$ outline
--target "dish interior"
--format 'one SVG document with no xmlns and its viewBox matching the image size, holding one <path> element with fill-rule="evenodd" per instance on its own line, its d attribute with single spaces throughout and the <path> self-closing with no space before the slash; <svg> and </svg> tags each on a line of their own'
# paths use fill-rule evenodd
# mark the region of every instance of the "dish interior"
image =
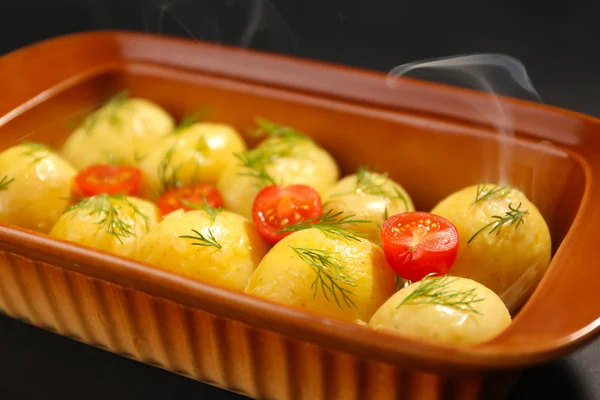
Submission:
<svg viewBox="0 0 600 400">
<path fill-rule="evenodd" d="M 569 230 L 582 198 L 585 181 L 584 165 L 580 158 L 567 149 L 545 142 L 535 142 L 512 132 L 500 134 L 489 129 L 464 122 L 422 115 L 404 110 L 384 110 L 271 87 L 152 64 L 124 63 L 100 68 L 80 75 L 49 89 L 0 126 L 0 148 L 4 149 L 23 139 L 60 147 L 79 119 L 114 94 L 126 88 L 131 95 L 152 99 L 179 120 L 184 114 L 205 111 L 205 120 L 229 123 L 244 132 L 253 125 L 255 117 L 264 117 L 295 128 L 313 137 L 337 159 L 343 174 L 353 173 L 359 166 L 366 165 L 386 171 L 410 193 L 418 210 L 428 211 L 447 195 L 463 187 L 483 182 L 508 183 L 523 191 L 538 207 L 549 224 L 555 251 Z M 245 133 L 246 138 L 251 145 L 256 141 Z"/>
</svg>

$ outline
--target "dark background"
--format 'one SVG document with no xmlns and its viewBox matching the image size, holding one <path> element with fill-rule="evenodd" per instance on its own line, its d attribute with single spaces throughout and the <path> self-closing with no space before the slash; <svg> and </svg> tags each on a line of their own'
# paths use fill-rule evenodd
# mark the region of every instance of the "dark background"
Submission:
<svg viewBox="0 0 600 400">
<path fill-rule="evenodd" d="M 600 37 L 600 1 L 574 1 L 512 0 L 497 2 L 482 0 L 271 0 L 67 0 L 0 0 L 0 55 L 43 39 L 71 32 L 99 29 L 128 29 L 185 36 L 384 71 L 411 61 L 469 53 L 490 52 L 510 55 L 523 62 L 537 91 L 544 102 L 600 117 L 600 48 L 597 41 Z M 84 398 L 89 399 L 237 399 L 241 397 L 65 339 L 4 317 L 0 317 L 0 399 Z M 556 398 L 567 399 L 600 399 L 600 341 L 596 341 L 580 351 L 562 360 L 527 371 L 512 395 L 513 399 Z M 10 95 L 0 88 L 0 96 Z"/>
</svg>

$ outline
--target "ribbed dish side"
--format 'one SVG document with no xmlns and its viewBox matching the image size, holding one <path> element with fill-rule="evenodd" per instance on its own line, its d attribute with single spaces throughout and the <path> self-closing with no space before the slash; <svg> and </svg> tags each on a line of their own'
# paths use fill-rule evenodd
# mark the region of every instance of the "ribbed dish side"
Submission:
<svg viewBox="0 0 600 400">
<path fill-rule="evenodd" d="M 452 399 L 468 400 L 480 398 L 482 382 L 479 378 L 467 379 L 447 379 L 443 377 L 358 358 L 344 353 L 332 352 L 308 343 L 294 341 L 275 333 L 256 329 L 232 320 L 226 320 L 196 309 L 189 309 L 170 301 L 153 297 L 143 293 L 13 254 L 0 252 L 0 310 L 10 316 L 89 344 L 217 386 L 256 398 L 284 400 L 308 399 L 313 400 L 419 400 Z"/>
</svg>

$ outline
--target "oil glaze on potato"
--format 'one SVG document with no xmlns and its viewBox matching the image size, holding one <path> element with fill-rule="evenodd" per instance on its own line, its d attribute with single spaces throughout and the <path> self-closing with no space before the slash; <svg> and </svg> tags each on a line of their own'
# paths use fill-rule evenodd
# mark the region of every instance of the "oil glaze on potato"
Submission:
<svg viewBox="0 0 600 400">
<path fill-rule="evenodd" d="M 89 246 L 101 250 L 124 256 L 130 256 L 145 234 L 157 223 L 158 211 L 155 205 L 147 201 L 133 197 L 98 195 L 83 200 L 66 211 L 52 229 L 49 235 L 62 239 Z"/>
<path fill-rule="evenodd" d="M 44 146 L 31 143 L 25 143 L 10 148 L 0 153 L 0 222 L 10 224 L 44 233 L 48 232 L 60 217 L 68 205 L 68 198 L 70 197 L 72 180 L 76 174 L 75 169 L 65 160 Z"/>
<path fill-rule="evenodd" d="M 408 211 L 414 211 L 414 206 L 412 200 L 406 191 L 398 184 L 386 176 L 362 168 L 357 174 L 350 175 L 340 180 L 335 186 L 330 189 L 324 199 L 323 209 L 335 212 L 343 212 L 347 215 L 354 214 L 354 219 L 372 221 L 368 223 L 363 223 L 350 227 L 353 229 L 364 234 L 366 238 L 381 246 L 381 227 L 386 217 Z"/>
<path fill-rule="evenodd" d="M 252 273 L 269 248 L 254 229 L 251 223 L 237 214 L 222 210 L 217 213 L 213 221 L 210 214 L 203 210 L 188 211 L 178 210 L 169 214 L 142 239 L 139 250 L 134 257 L 139 260 L 170 271 L 220 286 L 236 290 L 243 291 Z"/>
<path fill-rule="evenodd" d="M 488 341 L 502 332 L 511 322 L 511 317 L 503 302 L 495 293 L 473 280 L 458 277 L 445 276 L 434 278 L 427 278 L 402 289 L 386 301 L 371 318 L 369 326 L 375 329 L 436 344 L 459 345 L 472 345 Z"/>
<path fill-rule="evenodd" d="M 144 197 L 157 199 L 162 191 L 171 186 L 204 183 L 216 185 L 218 178 L 225 167 L 230 164 L 237 162 L 235 154 L 246 150 L 245 142 L 237 131 L 229 125 L 203 122 L 194 124 L 173 133 L 170 140 L 165 140 L 159 147 L 152 151 L 138 164 L 144 175 L 142 187 Z"/>
<path fill-rule="evenodd" d="M 488 184 L 471 186 L 454 193 L 439 203 L 431 212 L 449 219 L 455 225 L 460 235 L 460 245 L 457 258 L 449 274 L 469 278 L 481 283 L 498 294 L 513 314 L 528 298 L 548 268 L 551 256 L 551 238 L 547 224 L 537 208 L 521 193 L 516 189 Z M 495 215 L 507 219 L 501 226 Z M 522 223 L 518 222 L 518 216 L 522 216 Z"/>
<path fill-rule="evenodd" d="M 68 138 L 63 148 L 63 154 L 76 168 L 81 169 L 96 164 L 117 164 L 133 166 L 151 150 L 161 143 L 163 137 L 174 129 L 174 119 L 159 106 L 145 99 L 117 97 L 88 116 L 81 125 Z"/>
<path fill-rule="evenodd" d="M 289 185 L 296 184 L 304 184 L 314 187 L 322 197 L 328 189 L 333 186 L 339 177 L 339 170 L 335 161 L 329 153 L 310 140 L 300 140 L 290 141 L 276 138 L 266 140 L 256 148 L 245 154 L 253 158 L 254 165 L 264 165 L 265 172 L 279 184 Z M 222 196 L 225 207 L 246 217 L 251 219 L 251 210 L 254 199 L 262 187 L 272 183 L 253 176 L 257 173 L 256 169 L 245 168 L 240 161 L 228 164 L 218 182 L 218 188 Z M 265 160 L 264 163 L 258 160 Z"/>
<path fill-rule="evenodd" d="M 279 303 L 302 308 L 317 314 L 351 322 L 366 323 L 381 304 L 395 292 L 396 286 L 394 274 L 388 266 L 381 249 L 368 240 L 361 240 L 354 242 L 327 236 L 320 230 L 313 228 L 292 233 L 276 244 L 263 259 L 252 276 L 246 289 L 246 293 Z M 324 289 L 317 277 L 322 275 L 324 284 L 331 289 Z M 307 261 L 312 258 L 316 264 Z M 332 277 L 334 284 L 329 280 L 328 276 Z"/>
</svg>

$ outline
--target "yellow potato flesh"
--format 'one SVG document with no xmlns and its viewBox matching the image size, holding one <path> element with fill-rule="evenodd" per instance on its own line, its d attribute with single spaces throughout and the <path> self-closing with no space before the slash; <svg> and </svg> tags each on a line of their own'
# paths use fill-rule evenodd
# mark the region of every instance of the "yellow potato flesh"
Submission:
<svg viewBox="0 0 600 400">
<path fill-rule="evenodd" d="M 354 242 L 328 237 L 316 228 L 294 232 L 276 244 L 263 259 L 250 279 L 246 291 L 249 294 L 287 305 L 306 309 L 317 314 L 351 322 L 366 323 L 381 304 L 395 292 L 396 286 L 394 274 L 387 264 L 381 249 L 370 241 L 364 240 Z M 327 255 L 332 264 L 325 263 L 330 272 L 312 266 L 301 258 L 291 246 L 304 250 L 299 250 L 304 255 L 317 253 Z M 316 270 L 321 272 L 324 284 L 330 288 L 325 290 L 317 280 L 317 287 L 313 286 L 318 277 Z M 333 273 L 335 264 L 346 278 L 340 278 Z M 335 284 L 326 279 L 328 275 L 333 277 Z M 348 304 L 344 298 L 345 293 Z"/>
<path fill-rule="evenodd" d="M 488 341 L 500 334 L 511 322 L 510 314 L 501 300 L 496 294 L 484 286 L 470 279 L 447 276 L 439 278 L 423 280 L 402 289 L 386 301 L 375 313 L 369 323 L 369 327 L 402 336 L 436 344 L 457 345 L 473 345 Z"/>
<path fill-rule="evenodd" d="M 10 224 L 44 233 L 48 232 L 60 217 L 68 205 L 68 199 L 71 195 L 71 188 L 72 180 L 76 174 L 76 170 L 65 160 L 45 147 L 34 144 L 22 144 L 9 148 L 0 154 L 0 180 L 4 178 L 5 185 L 0 185 L 5 190 L 0 190 L 0 222 Z"/>
<path fill-rule="evenodd" d="M 279 184 L 287 185 L 300 184 L 311 186 L 317 190 L 321 196 L 339 179 L 339 170 L 335 161 L 330 154 L 310 141 L 300 141 L 293 144 L 292 153 L 274 160 L 266 167 L 267 173 Z M 262 187 L 269 184 L 246 174 L 253 172 L 243 166 L 238 162 L 228 164 L 218 181 L 218 188 L 223 198 L 224 207 L 240 214 L 247 218 L 251 218 L 251 210 L 254 199 Z M 272 139 L 262 143 L 258 148 L 263 148 L 272 144 Z"/>
<path fill-rule="evenodd" d="M 486 286 L 500 296 L 511 313 L 515 312 L 528 298 L 549 266 L 551 255 L 551 238 L 547 224 L 537 208 L 518 190 L 510 188 L 486 199 L 476 202 L 478 185 L 475 185 L 456 192 L 439 203 L 431 212 L 449 219 L 456 227 L 460 236 L 460 243 L 457 258 L 449 274 L 472 279 Z M 475 233 L 485 226 L 498 220 L 494 216 L 506 217 L 510 205 L 515 208 L 520 205 L 520 211 L 529 210 L 518 227 L 516 223 L 511 226 L 509 222 L 490 232 L 496 225 L 490 225 L 478 234 L 468 243 Z M 490 189 L 495 186 L 488 184 L 486 188 Z"/>
<path fill-rule="evenodd" d="M 354 214 L 353 219 L 371 221 L 370 223 L 355 224 L 347 227 L 363 234 L 368 239 L 381 246 L 381 226 L 385 220 L 386 215 L 390 216 L 408 211 L 414 211 L 414 206 L 412 200 L 406 191 L 400 185 L 383 175 L 371 172 L 359 172 L 359 175 L 355 174 L 345 177 L 329 190 L 324 199 L 323 211 L 342 212 L 346 215 Z"/>
<path fill-rule="evenodd" d="M 116 102 L 110 102 L 87 117 L 83 124 L 72 133 L 65 143 L 62 150 L 63 156 L 77 168 L 82 169 L 95 164 L 118 164 L 135 166 L 139 160 L 146 156 L 149 151 L 163 142 L 162 138 L 174 129 L 174 120 L 169 114 L 157 105 L 147 100 L 133 98 Z"/>
<path fill-rule="evenodd" d="M 73 207 L 62 216 L 51 230 L 50 235 L 65 240 L 88 246 L 122 256 L 130 256 L 146 233 L 157 223 L 158 210 L 155 205 L 147 201 L 132 197 L 99 195 L 82 201 L 78 206 Z"/>
<path fill-rule="evenodd" d="M 168 215 L 142 239 L 140 246 L 134 257 L 139 260 L 173 272 L 227 288 L 243 291 L 253 271 L 269 248 L 259 236 L 249 221 L 239 215 L 225 211 L 220 211 L 213 222 L 210 216 L 203 210 L 196 210 L 188 212 L 177 210 Z M 181 236 L 198 236 L 199 232 L 207 241 L 199 239 L 181 238 Z"/>
<path fill-rule="evenodd" d="M 234 153 L 246 151 L 246 146 L 240 134 L 233 128 L 225 124 L 205 123 L 196 123 L 180 131 L 173 133 L 171 140 L 166 140 L 157 148 L 149 153 L 147 157 L 138 164 L 144 175 L 142 187 L 144 197 L 157 200 L 163 191 L 169 187 L 200 183 L 215 184 L 223 169 L 229 164 L 237 162 Z"/>
</svg>

